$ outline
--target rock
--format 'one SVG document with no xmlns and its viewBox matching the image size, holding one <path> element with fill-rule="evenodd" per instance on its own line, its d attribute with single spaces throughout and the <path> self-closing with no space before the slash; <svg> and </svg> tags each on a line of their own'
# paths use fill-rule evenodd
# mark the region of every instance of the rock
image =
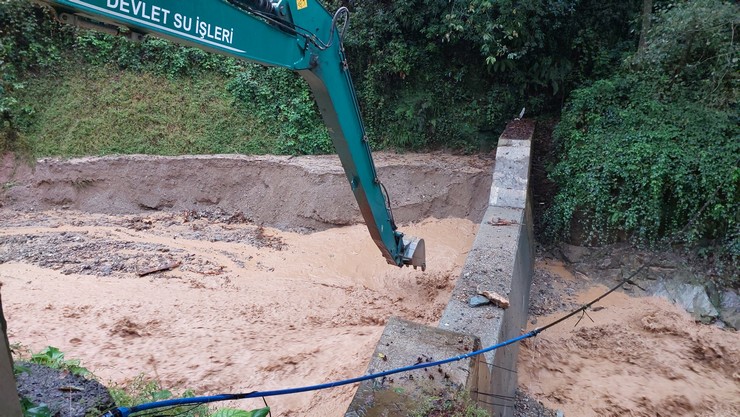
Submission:
<svg viewBox="0 0 740 417">
<path fill-rule="evenodd" d="M 617 262 L 614 261 L 613 257 L 609 256 L 606 256 L 599 264 L 599 269 L 606 270 L 616 268 L 619 266 Z"/>
<path fill-rule="evenodd" d="M 28 398 L 37 404 L 43 403 L 48 406 L 53 416 L 64 417 L 84 417 L 88 415 L 97 415 L 115 405 L 107 389 L 97 381 L 89 379 L 63 371 L 32 363 L 18 363 L 28 370 L 17 375 L 17 387 L 20 395 Z"/>
<path fill-rule="evenodd" d="M 665 279 L 675 273 L 675 269 L 670 268 L 654 267 L 652 266 L 647 268 L 646 278 L 652 280 L 661 279 Z"/>
<path fill-rule="evenodd" d="M 652 291 L 653 295 L 663 297 L 677 304 L 693 315 L 697 319 L 703 322 L 707 323 L 719 317 L 719 312 L 711 302 L 703 286 L 673 281 L 659 281 Z"/>
<path fill-rule="evenodd" d="M 623 277 L 621 268 L 616 268 L 612 269 L 607 269 L 599 272 L 596 276 L 598 276 L 602 279 L 612 281 L 620 281 Z"/>
<path fill-rule="evenodd" d="M 731 290 L 726 290 L 721 294 L 719 314 L 721 320 L 729 326 L 737 330 L 740 330 L 740 296 L 735 292 Z"/>
<path fill-rule="evenodd" d="M 583 261 L 585 257 L 590 256 L 591 254 L 591 249 L 584 247 L 571 245 L 564 243 L 561 246 L 561 250 L 564 257 L 568 262 L 573 263 L 577 263 Z"/>
<path fill-rule="evenodd" d="M 668 276 L 670 279 L 676 281 L 688 283 L 693 282 L 699 282 L 697 276 L 687 269 L 683 268 L 677 270 Z"/>
<path fill-rule="evenodd" d="M 490 304 L 490 300 L 484 296 L 480 295 L 476 295 L 472 297 L 471 297 L 469 301 L 469 305 L 472 307 L 476 307 L 488 304 Z"/>
<path fill-rule="evenodd" d="M 706 280 L 704 285 L 707 293 L 712 304 L 719 309 L 721 302 L 721 289 L 714 281 L 710 280 Z"/>
<path fill-rule="evenodd" d="M 670 269 L 672 270 L 677 268 L 681 265 L 677 257 L 668 255 L 663 255 L 657 259 L 652 262 L 652 266 L 657 267 L 663 269 Z"/>
<path fill-rule="evenodd" d="M 564 417 L 564 413 L 563 411 L 558 409 L 557 411 L 556 409 L 556 417 Z"/>
</svg>

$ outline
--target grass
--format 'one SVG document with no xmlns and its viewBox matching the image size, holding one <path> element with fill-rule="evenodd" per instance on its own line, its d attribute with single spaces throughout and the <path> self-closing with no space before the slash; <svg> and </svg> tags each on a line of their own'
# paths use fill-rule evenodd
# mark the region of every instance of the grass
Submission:
<svg viewBox="0 0 740 417">
<path fill-rule="evenodd" d="M 438 397 L 427 397 L 410 415 L 413 417 L 487 417 L 491 415 L 489 412 L 482 408 L 472 399 L 467 391 L 461 390 L 442 393 L 444 394 Z"/>
<path fill-rule="evenodd" d="M 116 405 L 120 407 L 129 407 L 145 403 L 159 401 L 174 398 L 173 393 L 169 390 L 163 388 L 159 382 L 142 374 L 123 385 L 119 384 L 115 384 L 108 389 Z M 183 406 L 162 412 L 162 415 L 175 415 L 189 417 L 206 417 L 211 415 L 212 411 L 205 405 L 200 405 L 196 406 Z M 176 397 L 193 397 L 194 393 L 190 390 L 186 390 L 181 394 Z"/>
<path fill-rule="evenodd" d="M 144 154 L 167 155 L 191 154 L 244 153 L 256 154 L 274 153 L 277 145 L 270 132 L 277 130 L 267 121 L 261 121 L 236 109 L 231 95 L 225 88 L 227 79 L 217 74 L 203 73 L 196 78 L 172 78 L 91 65 L 81 64 L 67 67 L 59 73 L 38 76 L 27 81 L 19 97 L 23 112 L 18 122 L 23 139 L 33 156 L 70 156 L 121 154 Z"/>
</svg>

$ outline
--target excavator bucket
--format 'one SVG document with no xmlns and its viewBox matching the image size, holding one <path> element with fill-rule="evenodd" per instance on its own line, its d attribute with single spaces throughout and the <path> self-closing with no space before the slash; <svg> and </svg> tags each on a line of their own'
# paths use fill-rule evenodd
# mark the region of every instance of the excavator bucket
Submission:
<svg viewBox="0 0 740 417">
<path fill-rule="evenodd" d="M 425 244 L 423 239 L 411 237 L 407 238 L 403 237 L 404 248 L 403 259 L 404 265 L 414 266 L 414 270 L 421 266 L 422 271 L 425 271 L 426 267 Z"/>
</svg>

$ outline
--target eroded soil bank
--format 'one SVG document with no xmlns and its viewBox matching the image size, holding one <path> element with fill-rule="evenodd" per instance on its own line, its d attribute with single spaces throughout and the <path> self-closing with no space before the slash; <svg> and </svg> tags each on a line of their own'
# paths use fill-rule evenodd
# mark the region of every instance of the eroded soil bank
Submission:
<svg viewBox="0 0 740 417">
<path fill-rule="evenodd" d="M 521 389 L 550 408 L 564 411 L 564 416 L 706 416 L 727 417 L 740 415 L 740 335 L 735 331 L 698 323 L 686 312 L 662 298 L 630 296 L 622 292 L 616 292 L 599 302 L 584 316 L 576 316 L 524 343 L 520 352 L 518 375 Z M 564 315 L 564 311 L 587 303 L 607 290 L 598 280 L 576 273 L 563 263 L 554 259 L 540 258 L 537 264 L 531 299 L 529 330 L 545 325 Z"/>
<path fill-rule="evenodd" d="M 128 214 L 156 211 L 211 210 L 217 209 L 231 213 L 239 212 L 255 223 L 282 229 L 321 230 L 338 225 L 348 225 L 360 222 L 361 217 L 338 157 L 333 155 L 296 157 L 227 155 L 164 157 L 142 155 L 75 159 L 70 160 L 42 159 L 33 167 L 21 164 L 7 156 L 0 163 L 0 206 L 16 210 L 40 210 L 67 208 L 93 213 Z M 456 156 L 444 154 L 416 154 L 402 155 L 378 153 L 374 156 L 380 179 L 388 189 L 397 222 L 417 221 L 431 217 L 440 218 L 453 217 L 479 220 L 487 204 L 492 176 L 493 159 L 485 156 Z"/>
</svg>

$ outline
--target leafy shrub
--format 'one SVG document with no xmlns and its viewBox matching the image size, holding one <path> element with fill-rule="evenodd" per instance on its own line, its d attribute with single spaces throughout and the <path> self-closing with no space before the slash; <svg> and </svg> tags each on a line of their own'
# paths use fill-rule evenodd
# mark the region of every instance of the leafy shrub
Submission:
<svg viewBox="0 0 740 417">
<path fill-rule="evenodd" d="M 241 410 L 235 409 L 225 408 L 217 410 L 211 417 L 267 417 L 270 413 L 269 406 L 264 408 L 248 411 Z"/>
<path fill-rule="evenodd" d="M 444 18 L 456 2 L 424 0 L 407 2 L 355 2 L 349 29 L 345 41 L 351 69 L 357 84 L 358 95 L 370 140 L 375 146 L 417 150 L 436 148 L 473 151 L 493 142 L 507 120 L 527 104 L 524 97 L 498 80 L 498 76 L 487 71 L 482 66 L 475 43 L 464 40 L 449 41 Z"/>
<path fill-rule="evenodd" d="M 453 45 L 464 41 L 476 47 L 479 62 L 483 63 L 502 80 L 514 84 L 522 93 L 533 94 L 550 93 L 563 96 L 573 86 L 591 78 L 610 74 L 624 52 L 630 50 L 633 44 L 633 28 L 631 24 L 639 13 L 641 2 L 636 0 L 562 0 L 558 1 L 538 0 L 467 0 L 450 2 L 454 5 L 444 14 L 445 36 Z"/>
<path fill-rule="evenodd" d="M 173 398 L 173 392 L 164 388 L 158 381 L 148 378 L 143 375 L 140 375 L 123 385 L 116 385 L 110 388 L 109 391 L 116 405 L 120 407 L 129 407 L 145 403 L 167 400 Z M 195 407 L 191 406 L 180 406 L 156 414 L 160 415 L 194 417 L 207 417 L 210 413 L 208 407 L 204 405 Z M 194 392 L 187 390 L 180 396 L 185 398 L 194 396 Z"/>
<path fill-rule="evenodd" d="M 582 218 L 587 234 L 587 240 L 604 242 L 626 235 L 647 243 L 656 243 L 663 237 L 673 237 L 691 221 L 687 233 L 678 238 L 690 244 L 705 243 L 724 245 L 715 254 L 728 256 L 735 264 L 740 257 L 740 131 L 737 122 L 737 48 L 733 40 L 734 23 L 739 10 L 737 5 L 718 1 L 703 0 L 694 2 L 682 2 L 658 14 L 645 51 L 627 62 L 619 74 L 574 91 L 555 133 L 560 159 L 550 176 L 561 188 L 548 215 L 551 230 L 555 235 L 568 236 L 577 217 Z M 684 42 L 679 34 L 695 39 Z M 694 41 L 705 47 L 696 49 Z"/>
<path fill-rule="evenodd" d="M 108 389 L 117 407 L 131 407 L 145 403 L 162 401 L 175 398 L 173 392 L 162 387 L 160 383 L 143 375 L 140 375 L 123 385 L 116 385 Z M 266 417 L 269 413 L 269 407 L 246 411 L 229 408 L 225 408 L 214 411 L 204 404 L 199 405 L 184 405 L 159 409 L 155 411 L 157 416 L 198 417 Z M 176 398 L 189 398 L 195 396 L 193 390 L 186 390 Z"/>
<path fill-rule="evenodd" d="M 737 104 L 738 96 L 738 64 L 740 60 L 740 47 L 735 39 L 740 9 L 736 3 L 725 2 L 717 0 L 696 0 L 671 4 L 656 16 L 656 22 L 650 33 L 648 47 L 641 53 L 636 55 L 632 61 L 634 69 L 650 75 L 667 94 L 689 95 L 685 98 L 698 101 L 715 108 L 727 108 Z"/>
<path fill-rule="evenodd" d="M 318 109 L 306 84 L 297 74 L 285 69 L 272 67 L 268 68 L 257 65 L 246 65 L 244 70 L 238 74 L 228 83 L 227 88 L 236 99 L 236 105 L 241 111 L 254 115 L 275 127 L 274 135 L 278 137 L 278 152 L 288 154 L 318 154 L 333 152 L 332 144 L 325 126 L 319 114 Z"/>
<path fill-rule="evenodd" d="M 119 68 L 134 71 L 143 71 L 172 78 L 179 77 L 194 77 L 205 70 L 227 76 L 232 76 L 241 70 L 242 65 L 236 59 L 204 51 L 198 48 L 181 46 L 161 38 L 146 36 L 142 42 L 132 42 L 122 37 L 88 30 L 75 30 L 74 47 L 75 52 L 84 60 L 95 65 L 117 64 Z"/>
<path fill-rule="evenodd" d="M 90 371 L 80 365 L 80 361 L 76 359 L 69 360 L 65 359 L 65 354 L 55 347 L 49 346 L 37 353 L 31 355 L 29 362 L 34 363 L 56 369 L 66 370 L 73 374 L 83 376 L 87 376 L 91 375 Z"/>
<path fill-rule="evenodd" d="M 46 10 L 32 6 L 26 1 L 11 0 L 0 3 L 0 154 L 11 151 L 27 151 L 27 144 L 23 142 L 16 128 L 15 119 L 18 114 L 28 111 L 17 99 L 17 92 L 25 87 L 24 74 L 47 70 L 57 64 L 61 59 L 62 39 L 60 27 L 51 22 Z"/>
<path fill-rule="evenodd" d="M 33 402 L 27 398 L 24 397 L 20 399 L 21 405 L 21 410 L 23 414 L 23 417 L 53 417 L 50 408 L 45 404 L 37 404 Z"/>
</svg>

